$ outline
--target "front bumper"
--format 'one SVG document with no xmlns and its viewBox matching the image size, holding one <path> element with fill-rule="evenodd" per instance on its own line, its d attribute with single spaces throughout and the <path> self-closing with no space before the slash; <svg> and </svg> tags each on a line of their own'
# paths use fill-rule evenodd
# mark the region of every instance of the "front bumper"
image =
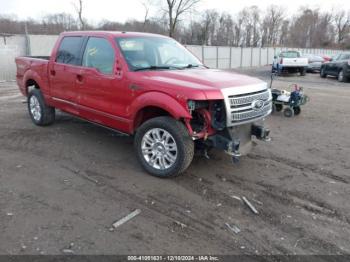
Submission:
<svg viewBox="0 0 350 262">
<path fill-rule="evenodd" d="M 317 65 L 311 64 L 309 64 L 307 68 L 307 70 L 312 71 L 320 71 L 321 67 L 321 63 L 320 65 L 315 64 Z"/>
<path fill-rule="evenodd" d="M 227 128 L 220 132 L 208 138 L 210 146 L 223 150 L 228 154 L 233 157 L 234 162 L 238 161 L 239 157 L 247 154 L 251 150 L 252 144 L 252 137 L 255 136 L 258 140 L 268 141 L 270 140 L 269 136 L 270 130 L 265 127 L 261 124 L 254 123 L 240 126 L 233 127 Z"/>
</svg>

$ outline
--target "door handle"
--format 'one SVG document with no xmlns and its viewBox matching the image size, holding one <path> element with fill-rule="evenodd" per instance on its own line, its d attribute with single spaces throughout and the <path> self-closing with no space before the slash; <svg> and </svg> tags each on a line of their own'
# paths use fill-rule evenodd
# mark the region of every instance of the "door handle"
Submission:
<svg viewBox="0 0 350 262">
<path fill-rule="evenodd" d="M 77 74 L 76 76 L 76 80 L 78 83 L 82 83 L 83 81 L 83 76 L 81 74 Z"/>
<path fill-rule="evenodd" d="M 50 69 L 50 72 L 51 76 L 55 76 L 56 75 L 56 71 L 52 69 L 51 71 Z"/>
</svg>

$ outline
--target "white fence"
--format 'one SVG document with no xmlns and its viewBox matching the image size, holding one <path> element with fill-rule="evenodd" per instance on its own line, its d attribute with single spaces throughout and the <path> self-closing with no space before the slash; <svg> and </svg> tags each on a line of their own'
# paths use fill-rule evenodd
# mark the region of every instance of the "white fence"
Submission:
<svg viewBox="0 0 350 262">
<path fill-rule="evenodd" d="M 0 32 L 0 81 L 10 81 L 15 80 L 16 68 L 14 59 L 18 56 L 29 55 L 38 56 L 42 55 L 45 56 L 50 54 L 58 36 L 42 35 L 28 35 L 28 38 L 24 35 L 4 36 L 3 37 Z"/>
<path fill-rule="evenodd" d="M 312 49 L 290 48 L 259 48 L 261 47 L 253 48 L 229 47 L 207 46 L 194 46 L 190 45 L 186 47 L 209 67 L 214 68 L 227 69 L 249 67 L 255 67 L 267 65 L 272 63 L 274 56 L 280 52 L 286 50 L 297 50 L 304 54 L 310 54 L 325 55 L 332 56 L 340 52 L 339 50 L 319 49 Z"/>
<path fill-rule="evenodd" d="M 274 55 L 283 50 L 287 50 L 289 48 L 251 48 L 229 47 L 203 46 L 196 46 L 190 45 L 186 47 L 209 67 L 214 68 L 226 69 L 263 66 L 272 63 Z M 45 56 L 49 55 L 58 36 L 46 35 L 26 35 L 3 36 L 0 33 L 0 81 L 8 81 L 15 80 L 16 67 L 14 61 L 15 57 L 28 54 L 35 56 Z M 340 50 L 313 49 L 299 49 L 295 48 L 303 53 L 321 54 L 333 56 L 335 54 Z"/>
</svg>

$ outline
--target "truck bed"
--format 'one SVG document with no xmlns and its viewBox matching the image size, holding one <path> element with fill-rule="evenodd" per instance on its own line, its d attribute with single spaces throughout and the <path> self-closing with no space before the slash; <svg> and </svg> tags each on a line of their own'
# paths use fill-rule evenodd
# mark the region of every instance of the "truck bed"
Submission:
<svg viewBox="0 0 350 262">
<path fill-rule="evenodd" d="M 21 90 L 22 94 L 26 95 L 26 83 L 24 83 L 24 76 L 26 72 L 30 70 L 33 71 L 39 75 L 41 80 L 45 82 L 44 85 L 48 83 L 48 75 L 47 77 L 48 69 L 48 65 L 50 57 L 48 56 L 23 56 L 21 57 L 16 57 L 15 61 L 17 68 L 17 72 L 16 77 L 17 83 Z"/>
</svg>

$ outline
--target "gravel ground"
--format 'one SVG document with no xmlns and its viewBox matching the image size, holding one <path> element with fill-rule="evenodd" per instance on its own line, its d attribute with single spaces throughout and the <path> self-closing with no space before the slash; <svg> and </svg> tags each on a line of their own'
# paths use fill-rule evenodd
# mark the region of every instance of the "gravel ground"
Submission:
<svg viewBox="0 0 350 262">
<path fill-rule="evenodd" d="M 350 206 L 349 202 L 350 184 L 350 83 L 339 83 L 334 79 L 321 79 L 316 73 L 303 76 L 278 77 L 272 87 L 283 89 L 295 82 L 303 85 L 311 100 L 303 109 L 301 115 L 292 119 L 285 118 L 279 113 L 268 118 L 272 139 L 270 143 L 256 141 L 254 150 L 237 165 L 232 165 L 229 157 L 220 152 L 212 151 L 210 160 L 197 156 L 184 176 L 174 179 L 158 179 L 144 173 L 136 160 L 132 145 L 132 139 L 60 113 L 55 124 L 44 128 L 34 126 L 29 118 L 24 101 L 14 84 L 1 84 L 0 89 L 0 254 L 61 254 L 68 249 L 76 254 L 317 254 L 350 254 Z M 140 209 L 142 213 L 113 231 L 110 225 L 136 209 Z M 269 68 L 244 70 L 248 74 L 269 80 Z M 260 213 L 256 216 L 240 199 L 243 195 L 248 198 Z M 226 224 L 240 228 L 240 233 L 233 233 Z"/>
</svg>

